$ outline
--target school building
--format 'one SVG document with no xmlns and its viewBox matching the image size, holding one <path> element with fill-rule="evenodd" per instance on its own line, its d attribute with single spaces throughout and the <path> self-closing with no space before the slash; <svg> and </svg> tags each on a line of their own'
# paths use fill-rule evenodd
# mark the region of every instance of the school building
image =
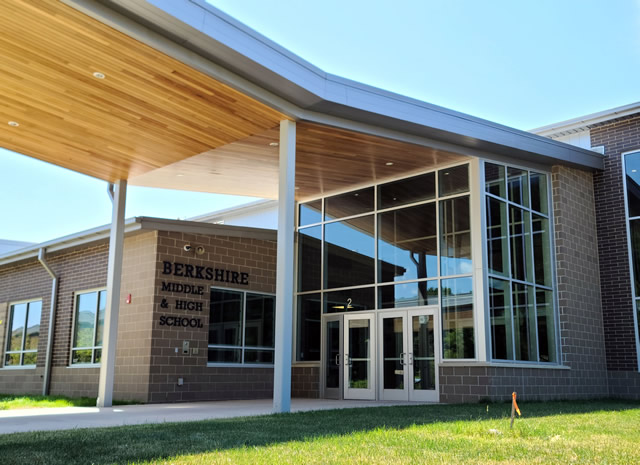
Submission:
<svg viewBox="0 0 640 465">
<path fill-rule="evenodd" d="M 0 5 L 0 26 L 17 38 L 0 46 L 12 72 L 0 78 L 8 114 L 0 132 L 0 146 L 110 182 L 113 205 L 112 224 L 40 244 L 22 244 L 0 254 L 0 392 L 40 393 L 97 396 L 99 406 L 111 405 L 114 398 L 152 402 L 273 398 L 275 411 L 288 411 L 291 396 L 316 398 L 464 402 L 508 399 L 512 392 L 531 400 L 608 397 L 640 398 L 639 348 L 640 258 L 640 103 L 525 132 L 328 74 L 200 0 L 103 1 L 67 0 L 60 2 L 5 2 Z M 128 184 L 262 197 L 268 200 L 186 221 L 142 217 L 124 220 Z"/>
</svg>

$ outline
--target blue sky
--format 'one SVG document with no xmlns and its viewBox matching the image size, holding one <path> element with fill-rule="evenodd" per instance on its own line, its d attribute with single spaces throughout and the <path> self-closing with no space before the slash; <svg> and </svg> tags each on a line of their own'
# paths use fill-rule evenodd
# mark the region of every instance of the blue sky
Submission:
<svg viewBox="0 0 640 465">
<path fill-rule="evenodd" d="M 212 4 L 325 71 L 524 130 L 631 103 L 640 100 L 640 0 L 441 0 L 437 1 L 325 0 L 318 2 L 287 0 L 268 2 L 253 0 L 210 0 Z M 106 192 L 106 183 L 0 149 L 0 238 L 40 242 L 110 222 L 111 208 Z M 128 197 L 127 216 L 154 216 L 183 218 L 223 208 L 253 199 L 138 188 L 131 187 Z"/>
</svg>

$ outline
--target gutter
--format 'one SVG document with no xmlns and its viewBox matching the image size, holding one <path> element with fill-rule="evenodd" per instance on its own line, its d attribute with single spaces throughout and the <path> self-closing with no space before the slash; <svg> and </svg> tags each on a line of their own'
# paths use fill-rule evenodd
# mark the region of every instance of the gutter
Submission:
<svg viewBox="0 0 640 465">
<path fill-rule="evenodd" d="M 45 256 L 46 252 L 46 248 L 40 248 L 38 254 L 38 260 L 49 274 L 52 278 L 52 285 L 51 292 L 48 330 L 47 345 L 45 363 L 45 367 L 42 391 L 43 396 L 48 395 L 50 386 L 54 331 L 56 306 L 58 287 L 58 277 L 52 270 L 46 260 Z"/>
</svg>

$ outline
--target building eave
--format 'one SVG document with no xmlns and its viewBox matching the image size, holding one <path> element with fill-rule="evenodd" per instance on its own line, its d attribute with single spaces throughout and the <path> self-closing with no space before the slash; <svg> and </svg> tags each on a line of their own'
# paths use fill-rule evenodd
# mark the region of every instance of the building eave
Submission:
<svg viewBox="0 0 640 465">
<path fill-rule="evenodd" d="M 353 123 L 362 125 L 359 130 L 373 131 L 377 128 L 444 144 L 452 144 L 463 149 L 510 157 L 533 163 L 551 165 L 557 163 L 591 169 L 601 169 L 603 165 L 602 155 L 524 131 L 519 130 L 346 79 L 325 72 L 201 0 L 106 0 L 99 2 L 88 0 L 63 0 L 68 4 L 132 37 L 196 68 L 293 118 L 351 129 Z"/>
</svg>

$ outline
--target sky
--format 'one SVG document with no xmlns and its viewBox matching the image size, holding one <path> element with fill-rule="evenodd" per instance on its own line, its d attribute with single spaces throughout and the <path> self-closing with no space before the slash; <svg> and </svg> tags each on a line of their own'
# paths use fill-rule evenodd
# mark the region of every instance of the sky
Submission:
<svg viewBox="0 0 640 465">
<path fill-rule="evenodd" d="M 640 101 L 640 0 L 414 0 L 319 1 L 209 0 L 211 4 L 327 72 L 499 123 L 525 130 Z M 0 149 L 0 239 L 41 242 L 111 222 L 111 208 L 105 182 Z M 186 218 L 254 200 L 250 198 L 181 192 L 129 186 L 126 216 L 153 216 L 169 218 Z"/>
</svg>

